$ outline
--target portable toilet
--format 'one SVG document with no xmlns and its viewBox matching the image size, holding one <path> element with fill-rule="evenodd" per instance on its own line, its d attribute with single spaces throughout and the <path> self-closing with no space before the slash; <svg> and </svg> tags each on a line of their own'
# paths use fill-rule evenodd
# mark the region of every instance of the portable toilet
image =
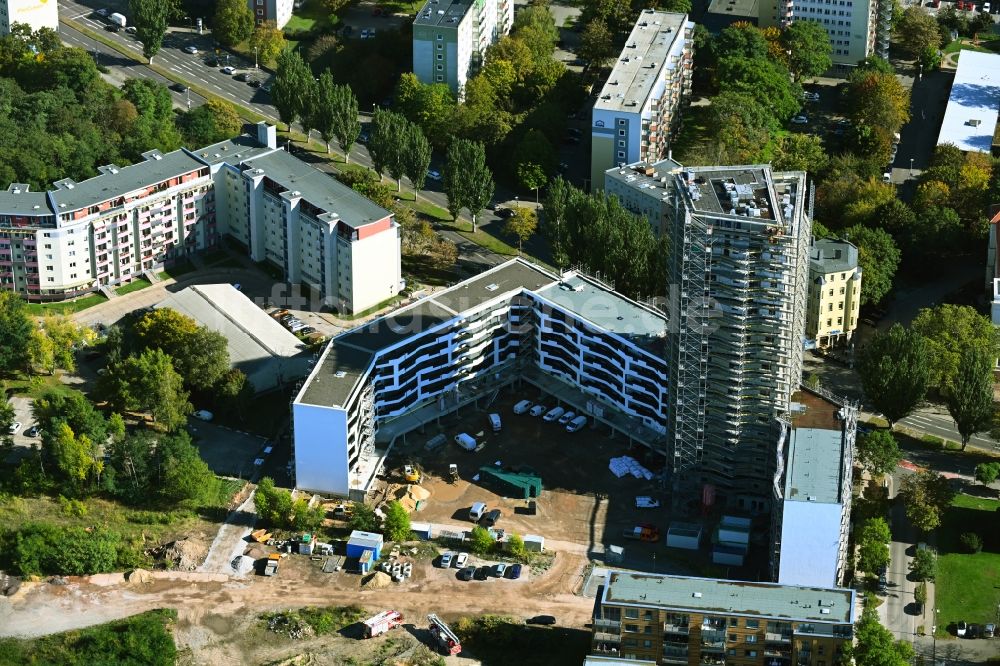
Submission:
<svg viewBox="0 0 1000 666">
<path fill-rule="evenodd" d="M 362 575 L 367 574 L 371 569 L 373 559 L 372 557 L 373 551 L 365 549 L 359 559 L 359 570 Z"/>
<path fill-rule="evenodd" d="M 380 534 L 355 530 L 351 534 L 347 542 L 346 554 L 348 558 L 361 558 L 363 553 L 367 551 L 372 552 L 372 561 L 377 560 L 381 558 L 381 551 L 383 547 L 383 536 Z"/>
</svg>

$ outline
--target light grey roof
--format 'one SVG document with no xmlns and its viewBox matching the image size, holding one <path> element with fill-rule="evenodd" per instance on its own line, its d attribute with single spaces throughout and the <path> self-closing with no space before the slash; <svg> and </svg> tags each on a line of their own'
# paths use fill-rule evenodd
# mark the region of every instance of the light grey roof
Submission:
<svg viewBox="0 0 1000 666">
<path fill-rule="evenodd" d="M 463 18 L 473 6 L 473 0 L 427 0 L 414 21 L 415 26 L 435 26 L 453 29 L 457 29 Z"/>
<path fill-rule="evenodd" d="M 594 110 L 625 110 L 635 101 L 634 111 L 642 110 L 656 86 L 661 70 L 668 65 L 667 61 L 678 40 L 684 42 L 684 30 L 695 25 L 689 22 L 686 14 L 662 12 L 647 9 L 641 12 L 612 71 L 598 96 Z"/>
<path fill-rule="evenodd" d="M 793 585 L 836 585 L 840 549 L 841 523 L 844 508 L 839 504 L 787 501 L 782 504 L 781 547 L 779 566 L 779 583 Z"/>
<path fill-rule="evenodd" d="M 244 167 L 263 170 L 267 178 L 275 182 L 290 192 L 298 192 L 302 198 L 320 210 L 338 215 L 342 222 L 355 228 L 387 218 L 391 213 L 377 205 L 349 187 L 284 151 L 276 150 L 269 153 L 244 161 Z"/>
<path fill-rule="evenodd" d="M 666 338 L 668 322 L 666 316 L 627 298 L 588 278 L 578 275 L 574 275 L 560 282 L 552 284 L 538 291 L 539 295 L 563 307 L 600 328 L 612 332 L 641 346 L 651 345 L 657 348 Z"/>
<path fill-rule="evenodd" d="M 68 179 L 57 181 L 51 195 L 59 214 L 89 207 L 200 169 L 206 169 L 207 174 L 207 167 L 183 150 L 177 150 L 166 154 L 155 151 L 150 151 L 144 154 L 145 160 L 129 166 L 121 167 L 111 166 L 102 168 L 102 174 L 76 184 Z"/>
<path fill-rule="evenodd" d="M 673 610 L 750 616 L 783 620 L 811 621 L 838 624 L 854 623 L 854 591 L 849 589 L 789 586 L 767 583 L 663 575 L 614 571 L 609 576 L 602 600 L 603 604 L 658 608 Z"/>
<path fill-rule="evenodd" d="M 993 144 L 1000 108 L 1000 55 L 964 50 L 960 54 L 937 144 L 950 143 L 956 145 L 960 150 L 990 153 Z"/>
<path fill-rule="evenodd" d="M 188 151 L 195 157 L 211 165 L 226 162 L 233 165 L 279 150 L 262 144 L 254 137 L 246 133 L 232 139 L 228 139 L 199 149 Z"/>
<path fill-rule="evenodd" d="M 759 0 L 712 0 L 709 5 L 708 12 L 721 14 L 727 17 L 739 18 L 752 20 L 755 24 L 758 18 L 759 7 Z"/>
<path fill-rule="evenodd" d="M 842 431 L 812 428 L 793 428 L 790 437 L 785 489 L 785 496 L 787 500 L 829 503 L 837 503 L 841 501 L 840 495 L 841 467 L 843 444 L 843 436 Z"/>
<path fill-rule="evenodd" d="M 810 270 L 816 273 L 831 273 L 852 271 L 858 267 L 858 252 L 857 247 L 847 241 L 832 239 L 816 239 L 810 248 Z"/>
<path fill-rule="evenodd" d="M 644 161 L 629 164 L 623 167 L 613 167 L 604 172 L 606 181 L 618 181 L 629 187 L 653 197 L 663 199 L 668 196 L 672 181 L 671 172 L 682 167 L 681 164 L 671 159 L 666 159 L 650 164 Z"/>
<path fill-rule="evenodd" d="M 35 216 L 52 215 L 52 210 L 49 203 L 47 192 L 31 192 L 29 184 L 11 183 L 7 190 L 0 191 L 0 213 L 12 215 Z"/>
<path fill-rule="evenodd" d="M 511 292 L 526 289 L 530 291 L 538 291 L 548 285 L 552 284 L 558 280 L 556 276 L 524 261 L 512 260 L 468 280 L 462 282 L 447 290 L 435 294 L 430 298 L 438 304 L 456 313 L 466 311 Z"/>
<path fill-rule="evenodd" d="M 258 390 L 271 388 L 279 376 L 286 382 L 307 374 L 309 354 L 306 347 L 290 332 L 230 284 L 208 284 L 191 286 L 168 296 L 155 307 L 160 308 L 171 308 L 194 319 L 197 323 L 221 334 L 226 338 L 232 365 L 244 372 Z"/>
<path fill-rule="evenodd" d="M 383 543 L 383 535 L 376 533 L 367 532 L 359 530 L 355 530 L 351 532 L 348 540 L 348 544 L 352 544 L 366 546 L 381 546 Z"/>
</svg>

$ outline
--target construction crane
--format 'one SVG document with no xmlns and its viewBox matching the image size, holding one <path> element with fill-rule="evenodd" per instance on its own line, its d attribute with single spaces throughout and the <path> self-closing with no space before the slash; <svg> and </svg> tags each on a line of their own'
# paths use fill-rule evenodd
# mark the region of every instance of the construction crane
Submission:
<svg viewBox="0 0 1000 666">
<path fill-rule="evenodd" d="M 430 624 L 429 630 L 431 634 L 438 643 L 444 654 L 453 656 L 461 653 L 462 647 L 458 638 L 446 623 L 435 614 L 428 614 L 428 620 Z"/>
</svg>

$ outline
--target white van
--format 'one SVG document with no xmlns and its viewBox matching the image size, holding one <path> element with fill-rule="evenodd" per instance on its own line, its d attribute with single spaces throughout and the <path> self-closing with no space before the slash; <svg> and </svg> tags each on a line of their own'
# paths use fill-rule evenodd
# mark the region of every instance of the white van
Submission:
<svg viewBox="0 0 1000 666">
<path fill-rule="evenodd" d="M 469 519 L 473 522 L 478 522 L 483 516 L 487 509 L 487 505 L 482 502 L 477 502 L 472 505 L 469 514 Z"/>
<path fill-rule="evenodd" d="M 498 413 L 494 413 L 489 414 L 489 419 L 494 433 L 498 433 L 501 432 L 502 426 L 501 419 Z"/>
<path fill-rule="evenodd" d="M 586 425 L 588 420 L 586 416 L 581 415 L 573 419 L 566 427 L 567 432 L 575 432 L 581 429 Z"/>
<path fill-rule="evenodd" d="M 477 444 L 476 439 L 465 433 L 461 433 L 455 436 L 454 440 L 459 446 L 468 451 L 475 451 Z"/>
</svg>

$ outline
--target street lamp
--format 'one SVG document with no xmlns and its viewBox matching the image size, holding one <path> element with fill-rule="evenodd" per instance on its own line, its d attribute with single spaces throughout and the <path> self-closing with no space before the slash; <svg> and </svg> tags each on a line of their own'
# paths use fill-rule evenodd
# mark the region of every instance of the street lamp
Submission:
<svg viewBox="0 0 1000 666">
<path fill-rule="evenodd" d="M 914 175 L 913 174 L 913 170 L 914 158 L 910 158 L 910 176 Z"/>
<path fill-rule="evenodd" d="M 191 109 L 190 88 L 186 88 L 187 108 L 189 112 Z"/>
<path fill-rule="evenodd" d="M 258 66 L 258 47 L 254 46 L 253 49 L 255 56 L 255 64 L 254 68 L 256 71 L 259 67 Z"/>
</svg>

